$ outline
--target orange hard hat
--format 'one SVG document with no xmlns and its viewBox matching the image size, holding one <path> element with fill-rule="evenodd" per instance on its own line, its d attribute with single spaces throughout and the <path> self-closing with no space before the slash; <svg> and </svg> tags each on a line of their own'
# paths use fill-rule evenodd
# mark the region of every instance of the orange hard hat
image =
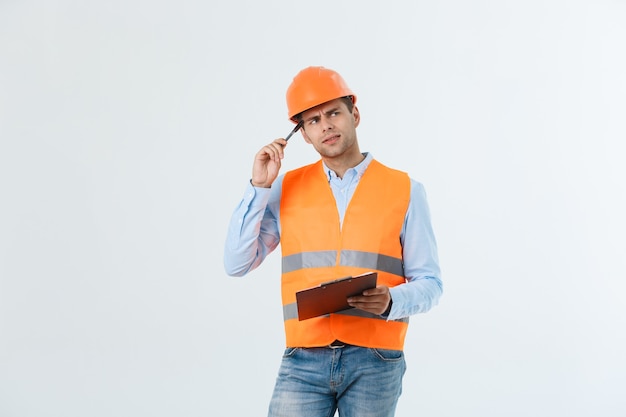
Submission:
<svg viewBox="0 0 626 417">
<path fill-rule="evenodd" d="M 356 97 L 349 88 L 341 76 L 335 71 L 319 66 L 311 66 L 300 71 L 294 78 L 286 93 L 286 98 L 288 110 L 288 117 L 295 123 L 294 117 L 302 112 L 318 105 L 334 99 L 351 95 L 353 103 L 356 103 Z"/>
</svg>

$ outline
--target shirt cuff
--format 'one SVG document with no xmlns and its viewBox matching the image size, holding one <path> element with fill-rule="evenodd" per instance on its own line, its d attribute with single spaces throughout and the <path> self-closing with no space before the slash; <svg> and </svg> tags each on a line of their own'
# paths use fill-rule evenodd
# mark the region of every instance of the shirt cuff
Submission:
<svg viewBox="0 0 626 417">
<path fill-rule="evenodd" d="M 244 195 L 244 199 L 245 206 L 249 207 L 262 206 L 266 206 L 269 200 L 271 188 L 257 187 L 253 186 L 250 180 L 246 188 Z"/>
</svg>

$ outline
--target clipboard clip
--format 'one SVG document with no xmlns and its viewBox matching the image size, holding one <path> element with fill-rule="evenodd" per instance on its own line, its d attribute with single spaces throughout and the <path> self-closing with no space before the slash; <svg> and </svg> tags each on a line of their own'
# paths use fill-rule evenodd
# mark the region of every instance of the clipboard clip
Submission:
<svg viewBox="0 0 626 417">
<path fill-rule="evenodd" d="M 334 284 L 345 281 L 351 281 L 353 278 L 353 276 L 347 276 L 345 277 L 344 277 L 329 281 L 321 283 L 320 286 L 320 287 L 324 287 L 328 285 Z"/>
</svg>

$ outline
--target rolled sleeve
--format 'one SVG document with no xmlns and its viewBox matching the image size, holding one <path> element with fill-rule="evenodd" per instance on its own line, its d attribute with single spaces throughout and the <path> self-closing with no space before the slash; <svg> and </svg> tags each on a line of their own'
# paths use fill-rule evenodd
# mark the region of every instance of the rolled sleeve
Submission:
<svg viewBox="0 0 626 417">
<path fill-rule="evenodd" d="M 393 302 L 387 320 L 393 320 L 428 311 L 437 304 L 443 292 L 443 286 L 440 276 L 440 270 L 438 258 L 437 245 L 431 222 L 430 212 L 424 187 L 421 183 L 412 180 L 411 195 L 402 233 L 400 238 L 403 248 L 403 258 L 406 283 L 389 289 Z"/>
</svg>

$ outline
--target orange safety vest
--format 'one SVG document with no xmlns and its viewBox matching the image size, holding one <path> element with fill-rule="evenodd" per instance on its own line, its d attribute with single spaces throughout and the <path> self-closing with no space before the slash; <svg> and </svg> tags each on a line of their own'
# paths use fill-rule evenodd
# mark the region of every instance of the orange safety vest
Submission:
<svg viewBox="0 0 626 417">
<path fill-rule="evenodd" d="M 286 173 L 283 181 L 280 211 L 282 259 L 282 298 L 287 347 L 308 347 L 325 346 L 337 339 L 349 344 L 366 347 L 402 350 L 409 319 L 391 320 L 355 308 L 326 316 L 299 321 L 297 315 L 296 292 L 330 280 L 371 271 L 378 272 L 378 284 L 391 287 L 405 283 L 400 236 L 410 197 L 410 180 L 407 174 L 387 167 L 373 160 L 364 173 L 347 208 L 342 226 L 340 226 L 336 203 L 321 161 Z"/>
</svg>

